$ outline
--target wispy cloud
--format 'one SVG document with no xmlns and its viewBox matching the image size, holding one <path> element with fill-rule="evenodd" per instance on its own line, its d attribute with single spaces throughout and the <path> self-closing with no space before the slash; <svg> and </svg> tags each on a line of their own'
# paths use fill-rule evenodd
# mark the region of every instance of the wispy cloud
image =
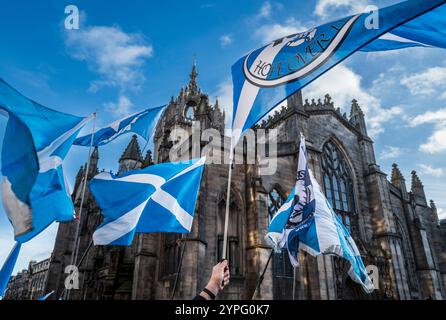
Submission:
<svg viewBox="0 0 446 320">
<path fill-rule="evenodd" d="M 345 65 L 338 65 L 311 84 L 304 90 L 305 95 L 310 98 L 314 98 L 323 97 L 327 92 L 331 95 L 336 106 L 348 112 L 353 98 L 357 100 L 365 114 L 368 129 L 368 133 L 372 138 L 376 138 L 380 133 L 384 132 L 386 123 L 398 117 L 403 116 L 403 109 L 399 106 L 384 107 L 379 98 L 367 92 L 363 87 L 361 82 L 362 80 L 361 76 Z"/>
<path fill-rule="evenodd" d="M 442 219 L 446 219 L 446 210 L 445 210 L 441 208 L 437 208 L 437 213 L 440 220 Z"/>
<path fill-rule="evenodd" d="M 414 117 L 409 119 L 409 125 L 413 127 L 429 123 L 434 124 L 434 128 L 433 132 L 426 142 L 420 145 L 419 149 L 425 153 L 434 154 L 446 151 L 446 108 L 444 108 L 434 111 L 429 111 L 423 114 Z"/>
<path fill-rule="evenodd" d="M 283 23 L 271 23 L 265 24 L 259 27 L 254 34 L 255 38 L 260 39 L 263 43 L 267 43 L 280 38 L 286 36 L 296 33 L 306 31 L 308 28 L 304 26 L 301 22 L 293 18 L 289 18 Z"/>
<path fill-rule="evenodd" d="M 131 108 L 133 105 L 129 98 L 128 97 L 124 95 L 120 95 L 117 102 L 110 102 L 105 104 L 106 110 L 114 112 L 120 115 L 125 115 L 130 113 Z"/>
<path fill-rule="evenodd" d="M 221 47 L 225 47 L 229 45 L 233 42 L 233 39 L 231 35 L 229 34 L 225 34 L 223 35 L 219 38 Z"/>
<path fill-rule="evenodd" d="M 339 14 L 351 14 L 361 12 L 366 8 L 367 4 L 367 0 L 318 0 L 314 10 L 314 14 L 322 18 L 327 18 L 327 17 Z"/>
<path fill-rule="evenodd" d="M 264 2 L 260 8 L 258 14 L 257 13 L 257 18 L 268 18 L 271 16 L 272 6 L 270 2 Z"/>
<path fill-rule="evenodd" d="M 390 146 L 385 146 L 382 151 L 379 157 L 382 161 L 383 160 L 395 159 L 402 155 L 402 150 L 400 147 Z"/>
<path fill-rule="evenodd" d="M 90 26 L 74 31 L 67 31 L 66 36 L 66 46 L 69 54 L 75 59 L 86 62 L 91 70 L 98 74 L 99 78 L 91 82 L 89 91 L 95 92 L 104 87 L 111 87 L 118 88 L 121 101 L 128 91 L 137 91 L 141 86 L 145 79 L 142 69 L 144 62 L 153 55 L 153 47 L 146 42 L 142 34 L 135 33 L 133 34 L 125 32 L 116 26 Z M 116 105 L 120 105 L 119 100 Z"/>
<path fill-rule="evenodd" d="M 416 73 L 402 77 L 401 82 L 402 85 L 406 86 L 413 95 L 429 95 L 431 98 L 436 96 L 439 98 L 446 99 L 446 68 L 442 67 L 433 67 L 418 73 Z"/>
<path fill-rule="evenodd" d="M 443 175 L 443 171 L 444 172 L 442 168 L 435 168 L 430 165 L 422 164 L 419 165 L 419 166 L 421 170 L 420 172 L 421 174 L 430 175 L 438 177 Z"/>
</svg>

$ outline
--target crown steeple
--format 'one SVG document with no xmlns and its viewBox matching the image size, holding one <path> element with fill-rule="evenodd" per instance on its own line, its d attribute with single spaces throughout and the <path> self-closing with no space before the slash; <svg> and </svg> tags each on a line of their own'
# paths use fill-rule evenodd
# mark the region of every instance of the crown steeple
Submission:
<svg viewBox="0 0 446 320">
<path fill-rule="evenodd" d="M 198 74 L 196 64 L 196 62 L 194 61 L 191 72 L 189 76 L 190 80 L 189 79 L 188 89 L 189 93 L 191 93 L 193 94 L 198 92 L 198 88 L 197 81 Z"/>
</svg>

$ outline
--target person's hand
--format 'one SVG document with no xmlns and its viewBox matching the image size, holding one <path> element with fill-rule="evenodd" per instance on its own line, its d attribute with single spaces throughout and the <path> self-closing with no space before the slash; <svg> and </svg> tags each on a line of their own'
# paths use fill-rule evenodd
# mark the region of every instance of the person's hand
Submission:
<svg viewBox="0 0 446 320">
<path fill-rule="evenodd" d="M 215 296 L 227 285 L 228 285 L 230 278 L 230 273 L 227 260 L 224 260 L 219 263 L 213 267 L 211 278 L 206 286 L 206 289 L 210 290 Z"/>
</svg>

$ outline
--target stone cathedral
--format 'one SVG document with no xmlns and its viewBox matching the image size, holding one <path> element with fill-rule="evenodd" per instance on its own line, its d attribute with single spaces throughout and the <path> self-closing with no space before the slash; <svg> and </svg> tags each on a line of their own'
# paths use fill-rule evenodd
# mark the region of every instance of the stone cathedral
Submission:
<svg viewBox="0 0 446 320">
<path fill-rule="evenodd" d="M 269 221 L 287 197 L 295 181 L 298 153 L 299 133 L 303 132 L 307 139 L 308 160 L 311 168 L 336 212 L 350 231 L 362 255 L 365 265 L 375 265 L 379 272 L 378 289 L 368 295 L 346 275 L 350 265 L 341 259 L 327 256 L 315 257 L 302 253 L 299 258 L 301 263 L 295 278 L 286 253 L 274 253 L 256 299 L 292 299 L 293 280 L 297 299 L 446 299 L 446 221 L 439 221 L 435 203 L 426 199 L 422 183 L 416 173 L 412 172 L 409 191 L 405 179 L 395 163 L 389 178 L 376 162 L 372 140 L 368 137 L 364 115 L 357 101 L 352 101 L 350 116 L 341 113 L 328 94 L 323 99 L 304 101 L 299 91 L 288 99 L 287 104 L 256 127 L 269 130 L 276 128 L 279 134 L 277 143 L 278 169 L 274 175 L 260 175 L 258 162 L 234 165 L 230 201 L 229 239 L 227 256 L 230 262 L 231 282 L 218 299 L 250 299 L 259 276 L 269 256 L 270 249 L 264 239 Z M 55 297 L 62 296 L 67 275 L 63 272 L 71 260 L 76 226 L 80 222 L 79 243 L 79 290 L 70 290 L 69 299 L 170 299 L 178 270 L 182 249 L 186 244 L 175 299 L 191 299 L 208 281 L 212 267 L 221 257 L 228 165 L 211 163 L 204 169 L 192 231 L 188 236 L 164 233 L 137 234 L 131 247 L 107 246 L 90 246 L 92 234 L 103 218 L 88 188 L 80 221 L 60 224 L 51 261 L 45 292 L 56 291 Z M 156 128 L 153 151 L 142 155 L 137 137 L 133 136 L 118 162 L 117 174 L 167 161 L 169 153 L 175 142 L 169 138 L 175 126 L 191 132 L 193 121 L 199 121 L 201 130 L 212 128 L 224 136 L 225 116 L 217 101 L 213 106 L 197 84 L 197 71 L 194 65 L 187 86 L 183 87 L 176 98 L 172 97 Z M 78 212 L 85 166 L 79 169 L 72 198 Z M 91 156 L 88 180 L 98 173 L 99 152 L 96 148 Z"/>
</svg>

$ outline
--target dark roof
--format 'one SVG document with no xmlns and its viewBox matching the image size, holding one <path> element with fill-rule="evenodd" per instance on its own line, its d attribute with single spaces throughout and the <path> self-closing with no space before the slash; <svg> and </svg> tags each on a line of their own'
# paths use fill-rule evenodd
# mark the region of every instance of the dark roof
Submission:
<svg viewBox="0 0 446 320">
<path fill-rule="evenodd" d="M 133 135 L 131 140 L 129 144 L 122 155 L 119 161 L 124 160 L 133 160 L 142 161 L 142 156 L 139 144 L 137 140 L 137 136 Z"/>
</svg>

